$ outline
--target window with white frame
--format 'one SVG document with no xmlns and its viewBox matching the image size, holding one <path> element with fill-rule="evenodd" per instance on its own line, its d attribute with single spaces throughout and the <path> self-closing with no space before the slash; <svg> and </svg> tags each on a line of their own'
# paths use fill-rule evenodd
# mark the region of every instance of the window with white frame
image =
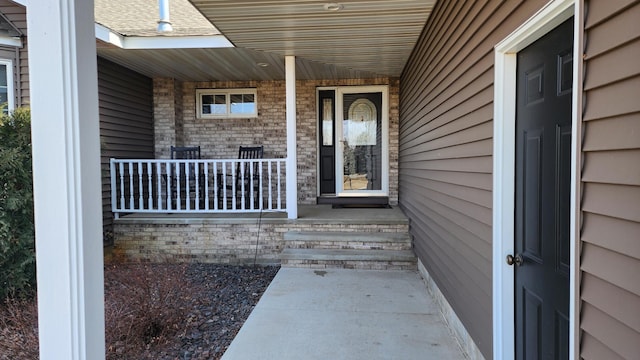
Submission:
<svg viewBox="0 0 640 360">
<path fill-rule="evenodd" d="M 197 107 L 197 118 L 226 118 L 253 117 L 257 117 L 257 94 L 256 89 L 196 89 Z"/>
<path fill-rule="evenodd" d="M 13 92 L 14 94 L 13 83 L 13 64 L 11 60 L 0 59 L 0 106 L 2 106 L 2 112 L 6 114 L 14 109 L 14 99 Z"/>
</svg>

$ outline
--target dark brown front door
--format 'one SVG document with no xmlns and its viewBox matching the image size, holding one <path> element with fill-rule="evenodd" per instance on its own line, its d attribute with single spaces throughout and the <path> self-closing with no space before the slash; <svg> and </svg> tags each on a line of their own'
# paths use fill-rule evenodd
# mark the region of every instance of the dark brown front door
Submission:
<svg viewBox="0 0 640 360">
<path fill-rule="evenodd" d="M 515 327 L 516 359 L 568 359 L 569 335 L 569 245 L 571 126 L 573 20 L 571 18 L 517 54 L 516 158 L 515 261 Z"/>
</svg>

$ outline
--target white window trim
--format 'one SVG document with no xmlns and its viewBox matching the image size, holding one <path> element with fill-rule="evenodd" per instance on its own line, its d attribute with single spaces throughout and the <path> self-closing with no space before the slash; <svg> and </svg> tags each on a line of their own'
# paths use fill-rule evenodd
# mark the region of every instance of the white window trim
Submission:
<svg viewBox="0 0 640 360">
<path fill-rule="evenodd" d="M 231 89 L 196 89 L 196 114 L 197 118 L 207 119 L 208 118 L 216 119 L 235 118 L 254 118 L 258 116 L 258 112 L 257 89 L 253 88 L 235 88 Z M 226 114 L 202 114 L 202 95 L 225 95 L 226 101 L 226 106 L 227 110 Z M 255 109 L 255 113 L 240 113 L 232 114 L 231 112 L 230 96 L 238 94 L 250 94 L 254 95 Z"/>
<path fill-rule="evenodd" d="M 577 197 L 579 153 L 580 114 L 581 78 L 581 20 L 581 0 L 552 0 L 505 39 L 495 46 L 494 110 L 493 187 L 493 347 L 493 359 L 512 359 L 515 353 L 514 305 L 514 269 L 506 264 L 506 254 L 513 254 L 514 246 L 514 225 L 515 133 L 516 53 L 523 49 L 575 14 L 574 29 L 574 47 L 572 117 L 571 193 L 570 238 L 570 249 L 571 267 L 570 271 L 569 348 L 569 358 L 574 359 L 579 353 L 577 347 L 579 343 L 577 291 L 578 281 L 579 258 L 577 257 L 576 210 L 579 206 Z"/>
<path fill-rule="evenodd" d="M 15 108 L 15 94 L 13 74 L 14 70 L 13 61 L 8 59 L 0 59 L 0 65 L 6 65 L 7 69 L 7 108 L 9 112 L 13 111 Z"/>
</svg>

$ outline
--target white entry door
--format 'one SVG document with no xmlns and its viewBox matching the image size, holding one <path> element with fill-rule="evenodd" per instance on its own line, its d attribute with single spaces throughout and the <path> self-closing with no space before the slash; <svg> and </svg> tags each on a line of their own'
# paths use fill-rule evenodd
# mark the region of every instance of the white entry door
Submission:
<svg viewBox="0 0 640 360">
<path fill-rule="evenodd" d="M 365 87 L 342 87 L 337 89 L 336 100 L 336 192 L 338 196 L 388 196 L 388 183 L 389 165 L 388 142 L 388 88 L 384 86 L 369 86 Z"/>
</svg>

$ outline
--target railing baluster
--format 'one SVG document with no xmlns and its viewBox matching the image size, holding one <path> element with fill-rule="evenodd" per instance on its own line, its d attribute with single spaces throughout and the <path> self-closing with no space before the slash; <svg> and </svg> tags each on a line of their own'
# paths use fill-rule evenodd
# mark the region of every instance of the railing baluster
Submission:
<svg viewBox="0 0 640 360">
<path fill-rule="evenodd" d="M 110 158 L 110 173 L 111 195 L 111 203 L 112 211 L 116 219 L 119 218 L 119 213 L 117 205 L 117 183 L 115 160 L 114 158 Z"/>
<path fill-rule="evenodd" d="M 223 209 L 227 211 L 227 176 L 226 171 L 227 167 L 227 163 L 226 161 L 222 163 L 223 170 L 222 179 L 223 185 L 222 187 L 224 195 L 223 196 Z"/>
<path fill-rule="evenodd" d="M 281 170 L 280 170 L 282 163 L 279 162 L 277 168 L 277 209 L 280 210 L 281 208 L 281 200 L 282 195 L 281 188 Z"/>
<path fill-rule="evenodd" d="M 140 210 L 144 209 L 143 188 L 143 171 L 142 164 L 139 160 L 139 162 L 137 162 L 138 176 L 138 189 L 139 193 L 138 206 Z"/>
<path fill-rule="evenodd" d="M 166 183 L 167 189 L 167 208 L 168 210 L 172 210 L 172 185 L 171 187 L 172 179 L 172 166 L 170 162 L 165 162 L 165 169 L 167 173 L 167 179 Z"/>
<path fill-rule="evenodd" d="M 261 159 L 259 162 L 259 172 L 258 176 L 259 186 L 259 205 L 258 209 L 262 210 L 264 206 L 263 195 L 263 172 L 264 174 L 263 167 L 263 162 Z"/>
<path fill-rule="evenodd" d="M 240 173 L 241 179 L 240 183 L 241 189 L 240 188 L 241 196 L 241 202 L 240 206 L 242 210 L 245 210 L 245 199 L 246 177 L 245 170 L 246 172 L 246 161 L 243 161 L 241 165 Z"/>
<path fill-rule="evenodd" d="M 232 185 L 231 183 L 232 191 L 231 197 L 232 201 L 232 210 L 236 210 L 236 185 L 237 181 L 236 179 L 237 175 L 236 172 L 236 168 L 237 164 L 235 162 L 231 162 L 231 169 L 232 175 L 231 173 L 232 179 Z"/>
<path fill-rule="evenodd" d="M 133 188 L 134 190 L 133 173 L 133 163 L 131 160 L 129 163 L 128 161 L 129 176 L 128 174 L 129 180 L 129 190 L 130 206 L 129 208 L 133 210 L 135 209 L 134 202 L 134 193 Z"/>
<path fill-rule="evenodd" d="M 214 199 L 213 197 L 214 205 L 214 210 L 218 210 L 219 189 L 218 178 L 217 162 L 215 160 L 213 163 L 213 183 L 214 189 L 213 187 L 214 195 Z"/>
<path fill-rule="evenodd" d="M 200 200 L 200 194 L 199 173 L 199 164 L 200 163 L 196 162 L 193 176 L 195 177 L 195 198 L 194 209 L 199 210 L 200 208 L 199 202 Z"/>
<path fill-rule="evenodd" d="M 179 162 L 177 162 L 173 164 L 175 167 L 174 174 L 175 172 L 174 178 L 175 176 L 176 182 L 175 186 L 176 190 L 176 204 L 175 209 L 180 210 L 182 205 L 181 202 L 181 177 L 180 166 Z"/>
<path fill-rule="evenodd" d="M 161 163 L 157 161 L 156 165 L 156 169 L 157 187 L 157 208 L 158 210 L 163 209 L 162 198 L 161 193 L 162 195 L 161 175 Z"/>
<path fill-rule="evenodd" d="M 126 208 L 124 186 L 124 163 L 120 162 L 122 163 L 119 163 L 119 174 L 118 174 L 120 178 L 120 204 L 119 208 L 123 210 Z"/>
<path fill-rule="evenodd" d="M 249 181 L 248 183 L 249 187 L 248 191 L 249 193 L 249 209 L 255 209 L 254 206 L 254 202 L 255 198 L 254 193 L 254 166 L 255 161 L 253 160 L 249 162 L 249 173 L 248 177 Z"/>
<path fill-rule="evenodd" d="M 203 179 L 205 183 L 204 185 L 205 189 L 205 200 L 204 198 L 205 205 L 204 209 L 208 211 L 210 207 L 209 204 L 209 179 L 208 162 L 206 162 L 202 165 L 204 166 L 203 170 L 204 176 L 203 174 Z"/>
<path fill-rule="evenodd" d="M 153 209 L 153 189 L 152 182 L 153 184 L 152 171 L 152 165 L 149 161 L 147 164 L 148 188 L 148 196 L 147 194 L 148 200 L 148 209 Z"/>
<path fill-rule="evenodd" d="M 268 172 L 268 209 L 270 210 L 273 208 L 272 203 L 272 163 L 270 160 L 267 164 Z"/>
</svg>

